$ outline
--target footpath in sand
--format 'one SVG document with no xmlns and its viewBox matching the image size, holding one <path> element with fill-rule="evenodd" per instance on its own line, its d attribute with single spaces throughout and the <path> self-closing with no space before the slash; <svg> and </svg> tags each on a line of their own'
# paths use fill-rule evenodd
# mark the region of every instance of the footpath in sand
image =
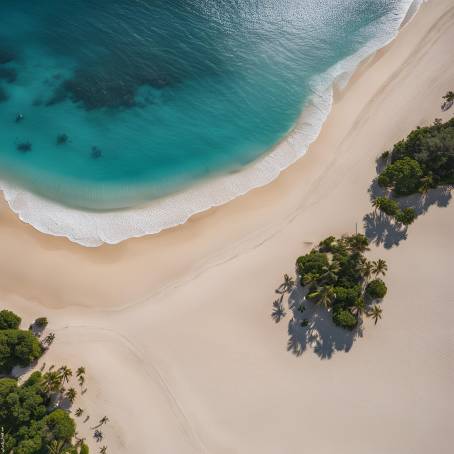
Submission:
<svg viewBox="0 0 454 454">
<path fill-rule="evenodd" d="M 453 112 L 440 113 L 441 96 L 454 86 L 454 5 L 451 0 L 434 0 L 426 4 L 393 43 L 362 65 L 344 92 L 336 94 L 336 103 L 321 133 L 305 157 L 282 174 L 275 182 L 195 219 L 185 225 L 153 237 L 131 240 L 117 246 L 86 250 L 61 239 L 46 237 L 19 222 L 3 203 L 0 215 L 0 295 L 2 304 L 24 315 L 24 325 L 37 316 L 47 315 L 57 340 L 41 362 L 88 367 L 88 391 L 79 402 L 95 419 L 107 414 L 111 422 L 103 429 L 109 452 L 186 454 L 191 452 L 265 454 L 311 452 L 319 454 L 413 454 L 450 451 L 454 401 L 452 392 L 454 355 L 454 283 L 452 277 L 454 203 L 437 191 L 430 192 L 426 210 L 408 230 L 407 239 L 387 225 L 368 225 L 366 230 L 379 244 L 369 254 L 387 260 L 389 293 L 384 302 L 383 320 L 376 326 L 366 319 L 363 338 L 353 337 L 329 325 L 317 327 L 310 342 L 301 337 L 295 353 L 287 350 L 289 315 L 276 325 L 271 317 L 272 303 L 284 272 L 293 273 L 295 258 L 325 237 L 364 229 L 362 218 L 371 211 L 368 189 L 375 174 L 375 157 L 418 125 L 429 125 L 436 116 L 447 120 Z M 79 433 L 89 437 L 88 425 L 80 424 Z"/>
</svg>

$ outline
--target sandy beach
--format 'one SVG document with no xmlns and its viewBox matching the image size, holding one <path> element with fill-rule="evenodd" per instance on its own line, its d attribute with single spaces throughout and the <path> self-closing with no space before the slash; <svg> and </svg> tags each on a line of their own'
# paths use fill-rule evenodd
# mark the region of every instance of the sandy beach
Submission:
<svg viewBox="0 0 454 454">
<path fill-rule="evenodd" d="M 23 315 L 26 324 L 38 316 L 47 316 L 57 341 L 39 363 L 87 366 L 88 392 L 77 401 L 96 420 L 106 414 L 111 420 L 104 430 L 109 453 L 275 453 L 291 454 L 299 452 L 392 454 L 449 452 L 454 403 L 451 387 L 454 379 L 452 259 L 453 255 L 454 207 L 448 191 L 430 191 L 415 222 L 404 235 L 386 223 L 363 222 L 372 209 L 368 190 L 376 173 L 376 157 L 419 125 L 430 125 L 435 118 L 449 119 L 454 111 L 440 112 L 441 96 L 454 87 L 453 45 L 454 39 L 454 5 L 451 0 L 433 0 L 422 5 L 419 12 L 392 43 L 362 64 L 344 91 L 336 91 L 334 107 L 319 136 L 306 155 L 270 185 L 254 190 L 226 205 L 196 216 L 184 225 L 153 236 L 129 240 L 118 245 L 87 249 L 61 238 L 46 236 L 18 220 L 3 200 L 0 205 L 0 304 Z M 354 232 L 357 227 L 374 240 L 370 256 L 387 260 L 389 293 L 385 300 L 383 320 L 377 325 L 366 319 L 362 338 L 328 325 L 317 326 L 310 339 L 296 338 L 288 351 L 290 313 L 278 325 L 271 319 L 272 303 L 284 273 L 294 274 L 295 259 L 327 236 Z M 89 437 L 90 423 L 77 427 L 80 434 Z M 97 444 L 90 438 L 90 447 L 97 453 Z"/>
</svg>

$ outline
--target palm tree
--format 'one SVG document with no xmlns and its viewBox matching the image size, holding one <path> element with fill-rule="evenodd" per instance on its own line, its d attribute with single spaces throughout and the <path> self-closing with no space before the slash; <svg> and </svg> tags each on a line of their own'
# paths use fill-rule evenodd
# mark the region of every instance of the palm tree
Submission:
<svg viewBox="0 0 454 454">
<path fill-rule="evenodd" d="M 66 451 L 68 450 L 64 449 L 65 442 L 62 440 L 52 440 L 49 446 L 49 451 L 48 449 L 49 454 L 64 454 L 68 452 Z"/>
<path fill-rule="evenodd" d="M 65 396 L 69 401 L 72 404 L 74 401 L 77 395 L 77 393 L 75 389 L 71 387 L 66 391 Z"/>
<path fill-rule="evenodd" d="M 337 279 L 337 273 L 339 272 L 340 266 L 338 262 L 334 261 L 327 266 L 323 266 L 323 273 L 320 278 L 322 281 L 330 283 L 334 283 Z"/>
<path fill-rule="evenodd" d="M 373 207 L 375 212 L 380 209 L 383 203 L 383 199 L 382 197 L 378 197 L 374 199 L 373 198 L 372 205 Z"/>
<path fill-rule="evenodd" d="M 82 366 L 78 368 L 76 372 L 76 376 L 79 377 L 85 375 L 86 371 L 85 367 Z"/>
<path fill-rule="evenodd" d="M 82 415 L 84 411 L 83 409 L 79 407 L 75 412 L 75 415 L 78 417 L 82 416 Z"/>
<path fill-rule="evenodd" d="M 303 282 L 304 286 L 307 286 L 317 282 L 319 278 L 320 278 L 318 274 L 314 273 L 306 273 L 303 278 Z"/>
<path fill-rule="evenodd" d="M 382 259 L 380 259 L 377 261 L 372 262 L 372 273 L 377 277 L 381 274 L 382 276 L 386 276 L 387 266 L 386 262 Z"/>
<path fill-rule="evenodd" d="M 454 93 L 453 91 L 448 91 L 442 98 L 442 99 L 446 99 L 444 100 L 449 103 L 454 102 Z"/>
<path fill-rule="evenodd" d="M 103 416 L 100 420 L 99 422 L 100 424 L 101 425 L 105 424 L 109 422 L 109 418 L 107 416 Z"/>
<path fill-rule="evenodd" d="M 383 310 L 377 305 L 374 305 L 367 315 L 373 319 L 375 323 L 373 324 L 377 324 L 378 320 L 382 318 L 382 314 Z"/>
<path fill-rule="evenodd" d="M 107 452 L 107 448 L 108 447 L 105 446 L 101 447 L 99 453 L 102 454 L 106 454 Z"/>
<path fill-rule="evenodd" d="M 71 369 L 66 366 L 62 366 L 59 370 L 60 373 L 63 381 L 64 381 L 67 383 L 69 383 L 69 379 L 71 378 L 73 374 Z"/>
<path fill-rule="evenodd" d="M 53 342 L 55 339 L 55 334 L 51 332 L 44 338 L 43 343 L 48 346 L 50 346 Z"/>
<path fill-rule="evenodd" d="M 80 375 L 78 378 L 78 380 L 80 387 L 84 387 L 83 386 L 85 382 L 85 378 L 84 375 Z"/>
<path fill-rule="evenodd" d="M 323 286 L 318 289 L 307 296 L 310 299 L 314 299 L 316 303 L 321 305 L 328 309 L 332 304 L 336 296 L 334 290 L 333 286 Z"/>
<path fill-rule="evenodd" d="M 359 320 L 361 317 L 365 312 L 365 303 L 363 298 L 358 298 L 355 302 L 352 308 L 352 312 L 356 317 Z"/>
<path fill-rule="evenodd" d="M 356 234 L 347 238 L 347 242 L 350 249 L 352 253 L 363 253 L 371 249 L 369 247 L 369 242 L 366 236 L 362 234 Z"/>
<path fill-rule="evenodd" d="M 372 264 L 370 261 L 366 260 L 361 266 L 361 274 L 365 281 L 367 283 L 370 278 L 372 274 L 373 265 Z"/>
<path fill-rule="evenodd" d="M 54 393 L 59 392 L 61 385 L 61 380 L 62 380 L 61 376 L 58 372 L 52 371 L 45 373 L 43 377 L 43 388 L 45 392 L 50 393 Z"/>
</svg>

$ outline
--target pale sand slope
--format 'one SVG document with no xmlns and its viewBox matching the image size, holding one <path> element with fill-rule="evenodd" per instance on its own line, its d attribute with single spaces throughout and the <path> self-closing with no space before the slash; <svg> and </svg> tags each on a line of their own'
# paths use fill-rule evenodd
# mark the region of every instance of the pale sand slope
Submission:
<svg viewBox="0 0 454 454">
<path fill-rule="evenodd" d="M 81 405 L 88 409 L 93 422 L 105 414 L 112 420 L 103 432 L 111 453 L 249 453 L 292 454 L 301 452 L 391 454 L 449 452 L 453 417 L 453 362 L 454 284 L 452 276 L 454 202 L 444 209 L 434 205 L 408 229 L 408 238 L 395 247 L 374 249 L 370 255 L 387 259 L 389 292 L 384 304 L 384 320 L 376 327 L 366 320 L 364 337 L 356 340 L 320 321 L 313 340 L 300 357 L 287 351 L 289 315 L 277 325 L 270 317 L 272 303 L 283 272 L 293 272 L 295 257 L 329 234 L 351 233 L 371 207 L 367 189 L 375 173 L 375 157 L 417 125 L 428 124 L 436 117 L 449 118 L 439 110 L 441 94 L 454 87 L 453 45 L 454 39 L 454 5 L 451 0 L 435 0 L 423 6 L 420 12 L 385 51 L 363 66 L 337 102 L 317 142 L 304 158 L 275 182 L 162 235 L 130 241 L 118 246 L 86 250 L 58 238 L 47 238 L 17 221 L 4 207 L 0 219 L 0 245 L 2 252 L 0 287 L 5 305 L 24 314 L 27 323 L 37 315 L 47 315 L 58 338 L 43 361 L 88 366 L 88 388 Z M 81 426 L 80 432 L 87 434 L 90 423 Z M 297 340 L 303 341 L 301 331 L 297 331 Z"/>
</svg>

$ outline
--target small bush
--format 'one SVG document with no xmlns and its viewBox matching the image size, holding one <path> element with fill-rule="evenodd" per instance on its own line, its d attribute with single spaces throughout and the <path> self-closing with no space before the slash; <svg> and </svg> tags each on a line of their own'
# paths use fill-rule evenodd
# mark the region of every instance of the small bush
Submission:
<svg viewBox="0 0 454 454">
<path fill-rule="evenodd" d="M 400 211 L 399 205 L 398 205 L 397 201 L 394 200 L 386 197 L 376 197 L 378 198 L 374 201 L 379 210 L 389 216 L 396 216 Z"/>
<path fill-rule="evenodd" d="M 381 160 L 386 162 L 386 160 L 387 162 L 390 156 L 390 152 L 391 151 L 387 150 L 383 152 L 380 157 Z"/>
<path fill-rule="evenodd" d="M 88 446 L 84 443 L 83 443 L 80 448 L 80 449 L 79 453 L 82 454 L 89 454 L 89 450 Z"/>
<path fill-rule="evenodd" d="M 333 311 L 333 321 L 336 325 L 341 327 L 347 329 L 351 330 L 355 328 L 358 322 L 355 316 L 348 310 L 341 308 Z"/>
<path fill-rule="evenodd" d="M 302 278 L 302 281 L 304 281 L 304 275 L 310 273 L 320 275 L 323 273 L 324 268 L 328 266 L 329 262 L 326 254 L 315 251 L 313 251 L 308 254 L 297 259 L 297 269 Z"/>
<path fill-rule="evenodd" d="M 413 223 L 417 216 L 417 215 L 416 211 L 412 208 L 405 208 L 402 210 L 398 212 L 395 217 L 396 221 L 405 225 L 409 225 Z"/>
<path fill-rule="evenodd" d="M 1 311 L 0 312 L 0 330 L 16 329 L 20 326 L 21 320 L 21 318 L 11 311 L 7 310 L 3 310 Z"/>
<path fill-rule="evenodd" d="M 383 280 L 379 279 L 374 279 L 376 280 L 372 280 L 367 286 L 366 289 L 366 293 L 370 298 L 375 299 L 383 299 L 387 292 L 387 288 Z"/>
<path fill-rule="evenodd" d="M 361 288 L 358 286 L 349 288 L 337 287 L 334 289 L 336 296 L 335 303 L 333 304 L 338 304 L 345 307 L 353 306 L 356 300 L 360 297 L 361 293 Z"/>
<path fill-rule="evenodd" d="M 48 323 L 48 321 L 46 317 L 40 317 L 35 320 L 35 324 L 37 328 L 43 329 L 47 327 Z"/>
</svg>

